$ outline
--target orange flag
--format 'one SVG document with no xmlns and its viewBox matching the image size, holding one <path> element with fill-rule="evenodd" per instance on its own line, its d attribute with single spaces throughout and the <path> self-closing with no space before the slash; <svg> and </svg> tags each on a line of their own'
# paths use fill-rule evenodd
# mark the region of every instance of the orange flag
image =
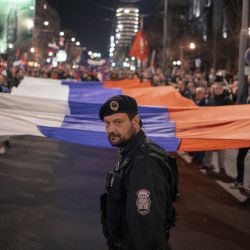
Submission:
<svg viewBox="0 0 250 250">
<path fill-rule="evenodd" d="M 142 61 L 144 61 L 148 56 L 148 45 L 147 41 L 145 37 L 141 31 L 138 31 L 136 34 L 130 50 L 129 55 L 134 57 Z"/>
<path fill-rule="evenodd" d="M 144 88 L 142 84 L 137 84 L 131 80 L 124 80 L 120 81 L 117 81 L 105 83 L 105 87 L 117 88 L 121 88 L 124 94 L 134 97 L 140 106 L 149 106 L 166 107 L 169 120 L 173 122 L 175 126 L 175 137 L 181 140 L 177 151 L 198 151 L 215 150 L 231 148 L 237 148 L 250 147 L 250 104 L 240 105 L 213 106 L 201 107 L 197 106 L 192 100 L 185 98 L 175 89 L 173 87 L 167 86 L 152 87 L 148 86 Z"/>
<path fill-rule="evenodd" d="M 112 81 L 105 81 L 104 83 L 104 87 L 109 88 L 116 88 L 125 89 L 130 88 L 128 89 L 135 88 L 141 88 L 152 87 L 151 83 L 149 82 L 145 82 L 141 83 L 140 80 L 140 79 L 126 79 L 122 80 L 118 80 L 116 81 L 110 80 Z"/>
</svg>

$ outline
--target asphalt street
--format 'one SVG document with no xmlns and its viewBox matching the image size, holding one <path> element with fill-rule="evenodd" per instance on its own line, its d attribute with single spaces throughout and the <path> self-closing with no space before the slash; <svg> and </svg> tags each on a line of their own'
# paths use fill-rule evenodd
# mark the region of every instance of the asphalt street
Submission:
<svg viewBox="0 0 250 250">
<path fill-rule="evenodd" d="M 0 156 L 0 184 L 1 188 L 0 199 L 0 250 L 102 250 L 107 249 L 102 234 L 99 211 L 99 195 L 103 192 L 106 173 L 113 168 L 117 157 L 116 150 L 112 149 L 99 149 L 81 146 L 38 137 L 25 136 L 11 138 L 11 148 L 4 154 Z M 175 204 L 179 215 L 177 225 L 171 232 L 171 243 L 174 250 L 190 249 L 195 250 L 201 249 L 232 250 L 249 249 L 250 243 L 250 208 L 243 206 L 237 198 L 226 190 L 223 185 L 229 185 L 233 180 L 232 176 L 221 177 L 216 171 L 207 173 L 199 171 L 193 164 L 186 161 L 184 157 L 177 156 L 180 173 L 180 182 L 181 200 Z M 245 198 L 246 192 L 240 194 Z"/>
<path fill-rule="evenodd" d="M 214 178 L 215 181 L 223 188 L 238 200 L 241 202 L 245 200 L 247 195 L 250 191 L 250 150 L 248 153 L 245 159 L 245 163 L 244 184 L 244 189 L 240 189 L 240 190 L 231 188 L 235 179 L 237 175 L 236 166 L 236 161 L 238 150 L 236 149 L 227 149 L 226 151 L 225 162 L 225 168 L 227 175 L 227 181 L 221 181 L 220 179 Z M 200 170 L 203 174 L 213 176 L 218 176 L 219 169 L 218 164 L 217 154 L 214 150 L 212 161 L 214 168 L 212 171 Z M 184 159 L 186 163 L 190 164 L 192 159 L 189 155 L 190 154 L 184 153 L 183 152 L 178 154 Z"/>
</svg>

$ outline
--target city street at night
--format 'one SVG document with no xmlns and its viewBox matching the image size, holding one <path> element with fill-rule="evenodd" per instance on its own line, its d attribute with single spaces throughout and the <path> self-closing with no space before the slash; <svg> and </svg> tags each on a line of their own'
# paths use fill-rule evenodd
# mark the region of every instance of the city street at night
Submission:
<svg viewBox="0 0 250 250">
<path fill-rule="evenodd" d="M 115 150 L 109 149 L 97 149 L 37 137 L 23 136 L 11 138 L 11 149 L 4 155 L 0 155 L 0 183 L 1 187 L 0 202 L 0 249 L 9 250 L 31 249 L 38 250 L 67 250 L 71 249 L 78 250 L 107 250 L 102 232 L 100 221 L 99 196 L 104 190 L 106 172 L 112 169 L 117 155 Z M 222 250 L 247 250 L 250 242 L 250 212 L 249 207 L 244 207 L 239 201 L 217 184 L 216 179 L 226 183 L 233 180 L 229 177 L 222 178 L 215 174 L 207 176 L 202 173 L 191 164 L 186 163 L 182 158 L 178 157 L 180 176 L 180 186 L 181 200 L 176 205 L 178 216 L 177 226 L 171 231 L 171 242 L 175 250 L 188 249 L 201 250 L 211 249 Z"/>
<path fill-rule="evenodd" d="M 250 250 L 250 0 L 26 0 L 0 0 L 0 216 L 0 250 Z"/>
</svg>

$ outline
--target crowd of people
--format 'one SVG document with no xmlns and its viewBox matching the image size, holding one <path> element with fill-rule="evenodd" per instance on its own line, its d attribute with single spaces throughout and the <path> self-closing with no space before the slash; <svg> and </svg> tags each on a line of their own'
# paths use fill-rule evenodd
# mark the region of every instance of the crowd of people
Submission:
<svg viewBox="0 0 250 250">
<path fill-rule="evenodd" d="M 229 75 L 223 70 L 216 72 L 212 69 L 209 73 L 201 72 L 200 71 L 189 73 L 176 66 L 169 74 L 165 74 L 160 68 L 153 71 L 149 68 L 142 71 L 133 73 L 124 69 L 122 70 L 114 69 L 110 75 L 112 80 L 117 80 L 129 78 L 140 78 L 142 83 L 150 81 L 153 86 L 171 86 L 178 90 L 181 95 L 194 101 L 199 106 L 213 106 L 232 105 L 237 103 L 237 100 L 239 85 L 236 75 Z M 227 175 L 225 163 L 226 154 L 226 150 L 215 150 L 217 151 L 198 152 L 190 153 L 193 163 L 195 163 L 199 169 L 203 169 L 207 171 L 214 169 L 212 162 L 213 153 L 217 153 L 218 164 L 219 170 L 219 174 L 223 176 Z M 238 189 L 243 188 L 244 180 L 245 158 L 250 148 L 242 148 L 238 150 L 236 162 L 237 176 L 234 183 L 231 188 L 236 188 Z M 241 99 L 241 103 L 250 103 L 250 74 L 247 78 L 247 83 L 244 89 L 243 98 Z"/>
<path fill-rule="evenodd" d="M 171 86 L 178 90 L 181 95 L 192 100 L 199 106 L 211 106 L 232 105 L 237 103 L 237 96 L 239 84 L 236 76 L 230 75 L 224 70 L 216 72 L 212 69 L 207 73 L 198 70 L 195 72 L 188 72 L 178 67 L 173 68 L 166 73 L 160 68 L 154 69 L 150 68 L 133 71 L 126 68 L 113 68 L 105 69 L 105 80 L 139 79 L 142 84 L 146 82 L 151 82 L 152 86 Z M 26 66 L 24 67 L 5 66 L 1 63 L 0 70 L 0 92 L 10 93 L 12 88 L 18 86 L 24 76 L 39 77 L 57 79 L 70 79 L 76 81 L 101 81 L 104 73 L 100 74 L 97 70 L 91 71 L 85 68 L 80 68 L 74 69 L 66 65 L 60 65 L 56 68 L 52 68 L 47 66 L 36 68 Z M 226 175 L 225 156 L 226 158 L 225 150 L 218 150 L 216 151 L 200 152 L 190 153 L 193 162 L 201 169 L 210 170 L 214 168 L 212 164 L 212 157 L 214 153 L 217 153 L 219 172 L 222 175 Z M 244 177 L 244 160 L 248 152 L 249 148 L 240 149 L 237 158 L 237 176 L 233 188 L 242 188 Z M 250 103 L 250 74 L 247 79 L 247 84 L 244 91 L 243 103 Z M 0 154 L 5 152 L 6 149 L 10 147 L 9 139 L 5 137 L 0 138 Z"/>
</svg>

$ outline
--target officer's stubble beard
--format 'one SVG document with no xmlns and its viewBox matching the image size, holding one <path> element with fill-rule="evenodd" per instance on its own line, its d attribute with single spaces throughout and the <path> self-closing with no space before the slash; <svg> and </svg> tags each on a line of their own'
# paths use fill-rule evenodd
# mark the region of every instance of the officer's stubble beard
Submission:
<svg viewBox="0 0 250 250">
<path fill-rule="evenodd" d="M 127 135 L 125 139 L 120 133 L 113 133 L 115 132 L 108 133 L 108 139 L 110 143 L 112 146 L 121 148 L 125 147 L 133 136 L 138 132 L 136 128 L 133 125 L 131 121 L 131 125 L 127 133 L 128 137 Z M 120 138 L 120 140 L 114 143 L 111 141 L 110 137 L 116 137 Z"/>
</svg>

